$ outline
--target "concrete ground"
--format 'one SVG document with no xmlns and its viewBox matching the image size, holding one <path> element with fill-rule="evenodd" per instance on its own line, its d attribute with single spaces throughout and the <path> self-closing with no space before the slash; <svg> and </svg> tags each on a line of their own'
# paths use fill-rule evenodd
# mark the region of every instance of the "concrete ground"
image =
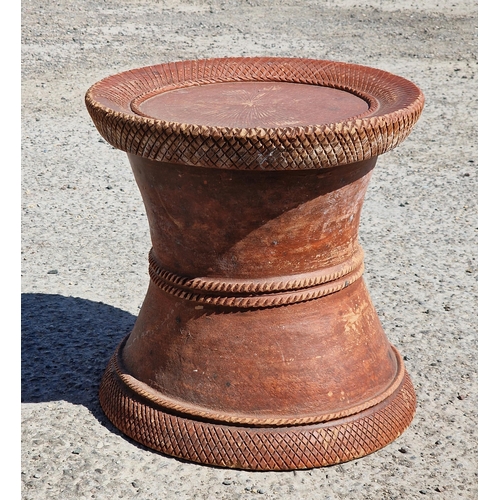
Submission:
<svg viewBox="0 0 500 500">
<path fill-rule="evenodd" d="M 22 4 L 22 430 L 21 469 L 23 499 L 323 499 L 477 499 L 477 411 L 477 6 L 473 0 L 270 0 L 155 0 L 25 0 Z M 395 150 L 380 157 L 369 187 L 359 234 L 366 256 L 365 279 L 387 335 L 403 355 L 417 392 L 418 410 L 411 426 L 398 440 L 372 455 L 341 465 L 297 472 L 255 472 L 228 470 L 188 463 L 147 450 L 116 431 L 101 411 L 96 394 L 103 370 L 118 341 L 132 328 L 148 285 L 147 254 L 150 244 L 146 214 L 125 154 L 103 143 L 84 107 L 84 92 L 97 80 L 122 70 L 174 60 L 243 55 L 295 56 L 352 62 L 384 69 L 414 81 L 427 97 L 423 115 L 409 138 Z"/>
</svg>

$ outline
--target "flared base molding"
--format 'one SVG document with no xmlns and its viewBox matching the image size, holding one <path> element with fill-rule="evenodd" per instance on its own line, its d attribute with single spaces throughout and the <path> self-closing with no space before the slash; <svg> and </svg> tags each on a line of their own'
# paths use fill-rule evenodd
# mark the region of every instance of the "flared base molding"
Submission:
<svg viewBox="0 0 500 500">
<path fill-rule="evenodd" d="M 341 463 L 365 456 L 385 446 L 400 436 L 411 423 L 416 407 L 415 392 L 410 379 L 403 366 L 399 367 L 404 373 L 401 382 L 390 395 L 375 405 L 351 416 L 309 425 L 258 427 L 219 423 L 167 410 L 134 391 L 122 381 L 116 370 L 118 351 L 109 364 L 102 380 L 100 391 L 100 401 L 105 414 L 116 427 L 132 439 L 150 448 L 165 454 L 198 463 L 229 468 L 266 471 L 279 471 L 320 467 Z"/>
</svg>

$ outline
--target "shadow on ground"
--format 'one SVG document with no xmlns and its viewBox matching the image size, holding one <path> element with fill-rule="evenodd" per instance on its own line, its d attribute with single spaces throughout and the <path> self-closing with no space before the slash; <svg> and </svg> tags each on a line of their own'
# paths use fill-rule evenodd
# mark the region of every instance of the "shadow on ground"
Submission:
<svg viewBox="0 0 500 500">
<path fill-rule="evenodd" d="M 134 315 L 103 303 L 83 299 L 52 294 L 22 294 L 21 299 L 21 400 L 25 403 L 46 402 L 63 400 L 71 403 L 84 405 L 94 414 L 101 416 L 102 412 L 98 400 L 99 383 L 107 363 L 118 343 L 132 328 L 136 319 Z"/>
<path fill-rule="evenodd" d="M 64 400 L 71 403 L 84 405 L 110 432 L 117 433 L 130 443 L 141 449 L 147 448 L 119 432 L 107 419 L 100 406 L 98 396 L 99 385 L 108 361 L 122 338 L 130 332 L 136 320 L 136 316 L 114 307 L 105 304 L 84 299 L 53 294 L 21 294 L 21 402 L 26 403 L 34 403 Z M 180 462 L 186 461 L 175 458 Z"/>
</svg>

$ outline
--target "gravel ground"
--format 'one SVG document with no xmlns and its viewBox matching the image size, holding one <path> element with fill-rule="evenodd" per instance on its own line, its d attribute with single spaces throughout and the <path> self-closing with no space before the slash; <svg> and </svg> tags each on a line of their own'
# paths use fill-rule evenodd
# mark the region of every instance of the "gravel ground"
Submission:
<svg viewBox="0 0 500 500">
<path fill-rule="evenodd" d="M 477 7 L 473 0 L 375 0 L 169 1 L 25 0 L 22 4 L 22 432 L 21 467 L 23 499 L 305 499 L 477 499 Z M 147 254 L 150 244 L 145 212 L 125 154 L 103 142 L 86 112 L 83 97 L 88 87 L 109 74 L 146 65 L 184 59 L 241 55 L 295 56 L 346 61 L 384 69 L 414 81 L 426 95 L 426 110 L 409 138 L 395 150 L 380 157 L 367 194 L 359 235 L 366 254 L 365 278 L 388 337 L 403 354 L 417 391 L 418 409 L 412 425 L 398 440 L 372 455 L 345 464 L 306 471 L 261 473 L 220 469 L 188 463 L 147 450 L 115 431 L 101 411 L 97 397 L 98 385 L 108 359 L 120 339 L 132 328 L 148 285 Z"/>
</svg>

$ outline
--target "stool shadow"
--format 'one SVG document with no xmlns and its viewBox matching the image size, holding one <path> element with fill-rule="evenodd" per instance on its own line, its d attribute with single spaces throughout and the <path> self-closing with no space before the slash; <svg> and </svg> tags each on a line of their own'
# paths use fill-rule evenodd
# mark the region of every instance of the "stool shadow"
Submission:
<svg viewBox="0 0 500 500">
<path fill-rule="evenodd" d="M 161 453 L 146 447 L 123 434 L 110 423 L 100 407 L 98 395 L 100 381 L 109 360 L 120 341 L 132 330 L 136 320 L 136 316 L 107 304 L 74 297 L 67 297 L 55 294 L 28 293 L 21 295 L 21 403 L 36 403 L 62 400 L 74 404 L 84 405 L 102 425 L 138 448 L 160 456 L 166 456 Z M 193 465 L 190 461 L 175 457 L 169 457 L 177 462 Z M 222 467 L 197 464 L 214 469 L 228 470 Z M 250 471 L 260 475 L 262 471 Z"/>
<path fill-rule="evenodd" d="M 28 293 L 21 295 L 21 403 L 36 403 L 62 400 L 74 404 L 84 405 L 104 427 L 140 449 L 162 456 L 162 454 L 146 447 L 123 434 L 111 424 L 100 407 L 98 396 L 100 381 L 109 360 L 120 341 L 132 330 L 136 320 L 136 316 L 107 304 L 74 297 L 67 297 L 55 294 Z M 182 459 L 170 457 L 180 463 L 190 463 Z"/>
<path fill-rule="evenodd" d="M 99 384 L 107 363 L 120 340 L 131 331 L 136 319 L 134 315 L 109 305 L 84 299 L 53 294 L 30 293 L 21 295 L 21 402 L 32 403 L 64 400 L 73 404 L 85 405 L 103 424 L 107 423 L 98 401 Z"/>
</svg>

